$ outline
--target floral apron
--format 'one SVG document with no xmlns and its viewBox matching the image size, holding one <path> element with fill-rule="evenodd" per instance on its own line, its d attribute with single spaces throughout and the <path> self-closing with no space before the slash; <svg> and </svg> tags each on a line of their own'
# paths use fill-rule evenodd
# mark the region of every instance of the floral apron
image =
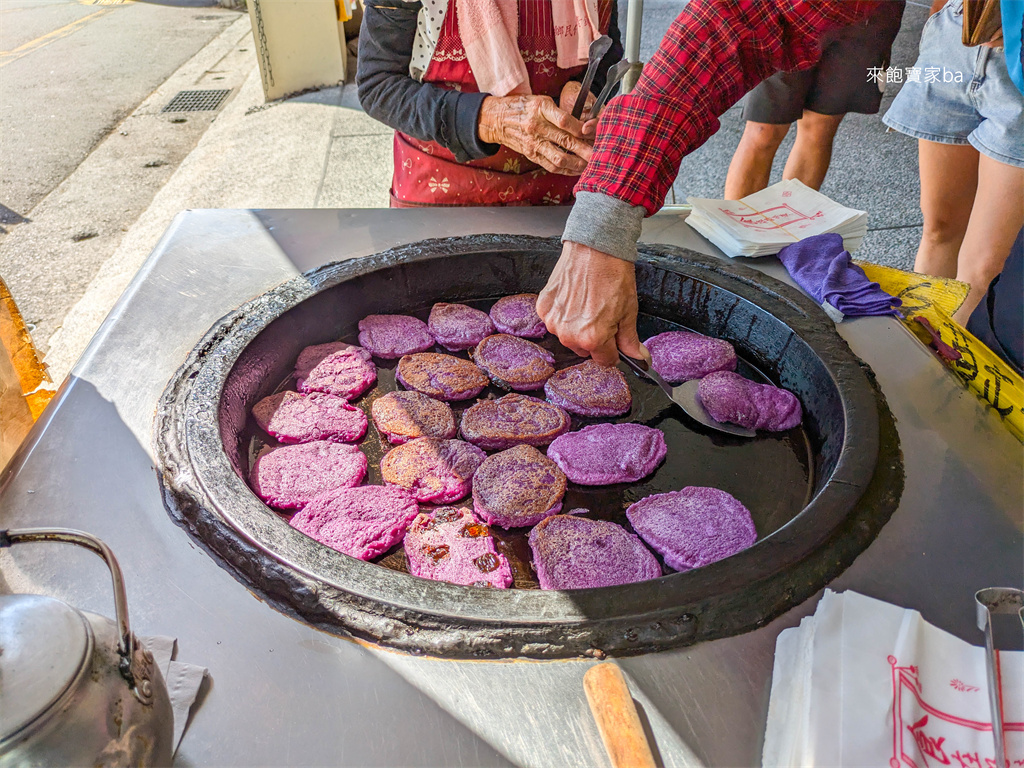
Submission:
<svg viewBox="0 0 1024 768">
<path fill-rule="evenodd" d="M 520 154 L 502 146 L 496 154 L 464 164 L 456 162 L 452 153 L 437 143 L 420 140 L 396 131 L 394 142 L 394 171 L 391 192 L 391 207 L 452 206 L 498 206 L 565 205 L 573 203 L 572 191 L 578 177 L 550 173 Z M 556 48 L 550 0 L 520 0 L 518 45 L 529 75 L 532 94 L 550 96 L 557 102 L 563 86 L 584 68 L 560 69 L 556 66 Z M 477 84 L 468 64 L 462 44 L 453 0 L 449 3 L 436 48 L 423 80 L 440 87 L 467 92 L 478 92 Z M 600 28 L 606 32 L 610 19 L 610 2 L 600 2 Z"/>
</svg>

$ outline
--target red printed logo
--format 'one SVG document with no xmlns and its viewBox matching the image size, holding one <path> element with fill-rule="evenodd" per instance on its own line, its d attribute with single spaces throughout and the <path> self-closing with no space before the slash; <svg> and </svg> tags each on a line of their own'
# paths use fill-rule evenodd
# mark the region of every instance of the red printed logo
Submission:
<svg viewBox="0 0 1024 768">
<path fill-rule="evenodd" d="M 896 657 L 887 656 L 892 670 L 893 718 L 893 742 L 889 768 L 926 768 L 930 766 L 953 766 L 957 768 L 997 768 L 991 739 L 992 727 L 991 721 L 975 721 L 947 713 L 929 704 L 924 697 L 916 666 L 898 667 Z M 1004 734 L 1024 732 L 1024 722 L 1004 722 Z M 979 690 L 978 686 L 970 686 L 955 678 L 950 684 L 956 690 L 966 692 Z M 1024 766 L 1024 759 L 1007 754 L 1007 766 L 1015 767 Z M 977 733 L 984 733 L 987 751 L 977 750 Z"/>
</svg>

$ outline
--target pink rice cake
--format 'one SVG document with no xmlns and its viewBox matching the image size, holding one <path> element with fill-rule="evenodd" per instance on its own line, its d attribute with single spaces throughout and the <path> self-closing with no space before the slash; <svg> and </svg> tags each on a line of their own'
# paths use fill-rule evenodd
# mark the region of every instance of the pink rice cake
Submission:
<svg viewBox="0 0 1024 768">
<path fill-rule="evenodd" d="M 461 440 L 421 437 L 395 447 L 384 456 L 380 464 L 381 475 L 385 483 L 407 489 L 417 501 L 444 504 L 462 499 L 470 492 L 474 473 L 486 457 L 485 453 L 479 448 Z"/>
<path fill-rule="evenodd" d="M 700 567 L 730 556 L 749 547 L 756 541 L 757 533 L 750 513 L 745 506 L 729 493 L 711 487 L 686 487 L 681 490 L 649 496 L 631 505 L 626 511 L 626 515 L 634 529 L 646 543 L 662 555 L 667 564 L 679 572 Z"/>
<path fill-rule="evenodd" d="M 572 482 L 583 485 L 604 485 L 637 481 L 653 472 L 667 454 L 667 447 L 661 430 L 634 423 L 612 424 L 602 423 L 587 426 L 580 430 L 563 435 L 552 442 L 547 451 L 548 457 L 554 460 Z"/>
<path fill-rule="evenodd" d="M 652 356 L 652 367 L 669 383 L 678 384 L 688 380 L 697 379 L 715 371 L 736 370 L 738 361 L 734 347 L 728 341 L 689 331 L 668 331 L 649 338 L 644 344 Z"/>
<path fill-rule="evenodd" d="M 454 416 L 451 408 L 448 404 L 414 391 L 396 391 L 385 394 L 373 401 L 371 408 L 371 416 L 377 429 L 392 444 L 399 445 L 419 437 L 431 437 L 445 439 L 454 438 L 457 434 Z"/>
<path fill-rule="evenodd" d="M 487 457 L 475 473 L 473 481 L 473 511 L 488 523 L 507 529 L 534 525 L 544 519 L 561 511 L 567 483 L 566 477 L 553 461 L 532 446 L 519 445 Z"/>
<path fill-rule="evenodd" d="M 359 333 L 358 338 L 361 345 L 375 356 L 385 359 L 396 359 L 406 355 L 428 350 L 434 346 L 435 341 L 428 328 L 427 324 L 415 317 L 404 315 L 369 315 L 358 323 Z"/>
<path fill-rule="evenodd" d="M 467 399 L 477 396 L 490 382 L 486 374 L 472 362 L 446 354 L 423 352 L 402 357 L 396 369 L 396 379 L 407 388 L 437 399 L 447 401 L 455 401 Z"/>
<path fill-rule="evenodd" d="M 581 363 L 558 371 L 547 380 L 544 389 L 548 401 L 557 405 L 572 413 L 587 417 L 610 417 L 628 413 L 632 406 L 632 396 L 624 374 L 618 368 L 602 366 L 590 359 Z"/>
<path fill-rule="evenodd" d="M 349 400 L 358 397 L 376 382 L 376 367 L 360 347 L 349 347 L 326 355 L 302 377 L 297 382 L 297 389 L 302 393 L 322 392 Z"/>
<path fill-rule="evenodd" d="M 486 586 L 507 589 L 513 582 L 512 570 L 506 557 L 498 553 L 488 527 L 481 523 L 468 509 L 441 507 L 430 513 L 422 513 L 414 520 L 405 536 L 404 549 L 411 574 L 424 578 L 468 586 Z"/>
<path fill-rule="evenodd" d="M 336 442 L 355 442 L 365 435 L 367 427 L 367 418 L 361 410 L 350 405 L 342 398 L 319 392 L 304 394 L 291 391 L 285 391 L 264 398 L 253 406 L 252 413 L 260 428 L 282 443 L 305 443 L 320 440 L 328 440 Z"/>
<path fill-rule="evenodd" d="M 294 515 L 289 522 L 292 527 L 328 547 L 361 560 L 369 560 L 385 552 L 403 538 L 409 525 L 418 513 L 418 505 L 405 490 L 392 487 L 372 485 L 341 489 L 332 493 L 319 496 Z"/>
<path fill-rule="evenodd" d="M 519 391 L 529 391 L 541 389 L 549 377 L 555 372 L 553 355 L 533 342 L 507 334 L 494 334 L 481 341 L 471 352 L 472 360 L 488 374 L 494 383 L 504 388 Z"/>
<path fill-rule="evenodd" d="M 526 293 L 502 297 L 492 307 L 489 314 L 498 332 L 526 338 L 540 338 L 547 334 L 547 329 L 536 310 L 537 294 Z"/>
<path fill-rule="evenodd" d="M 297 509 L 303 507 L 319 495 L 347 487 L 354 487 L 361 483 L 367 472 L 367 458 L 356 446 L 325 441 L 314 442 L 266 449 L 254 461 L 250 474 L 250 483 L 255 493 L 269 505 L 281 509 Z"/>
<path fill-rule="evenodd" d="M 502 450 L 520 444 L 538 447 L 547 445 L 557 437 L 569 431 L 571 423 L 568 413 L 558 406 L 527 395 L 511 393 L 500 398 L 481 400 L 463 412 L 460 428 L 460 435 L 464 440 L 486 450 Z"/>
<path fill-rule="evenodd" d="M 656 558 L 636 535 L 631 534 L 620 525 L 607 521 L 564 515 L 555 515 L 544 520 L 531 530 L 528 539 L 533 555 L 533 561 L 541 589 L 562 590 L 604 587 L 650 580 L 662 576 L 662 569 Z"/>
<path fill-rule="evenodd" d="M 370 353 L 362 348 L 357 346 L 338 341 L 305 347 L 299 354 L 296 361 L 294 374 L 297 380 L 304 379 L 325 357 L 336 352 L 351 351 L 362 357 L 368 362 L 372 361 Z"/>
<path fill-rule="evenodd" d="M 716 421 L 734 423 L 749 429 L 779 432 L 788 430 L 798 425 L 802 419 L 802 409 L 799 400 L 790 392 L 772 385 L 755 383 L 733 372 L 716 372 L 704 377 L 698 385 L 698 397 L 708 414 Z"/>
<path fill-rule="evenodd" d="M 487 313 L 463 304 L 452 304 L 439 302 L 432 307 L 428 320 L 428 329 L 439 345 L 451 351 L 458 351 L 471 348 L 488 336 L 495 333 L 495 327 Z"/>
</svg>

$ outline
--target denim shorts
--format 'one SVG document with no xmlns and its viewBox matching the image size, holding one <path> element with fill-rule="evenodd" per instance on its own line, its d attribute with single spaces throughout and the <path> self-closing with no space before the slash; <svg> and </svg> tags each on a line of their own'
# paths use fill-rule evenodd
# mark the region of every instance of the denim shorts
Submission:
<svg viewBox="0 0 1024 768">
<path fill-rule="evenodd" d="M 986 46 L 967 47 L 962 44 L 962 0 L 953 0 L 928 20 L 922 32 L 918 61 L 907 72 L 907 80 L 882 119 L 886 125 L 900 132 L 921 139 L 945 144 L 970 145 L 998 162 L 1017 167 L 1024 167 L 1024 97 L 1010 79 L 1003 50 Z"/>
</svg>

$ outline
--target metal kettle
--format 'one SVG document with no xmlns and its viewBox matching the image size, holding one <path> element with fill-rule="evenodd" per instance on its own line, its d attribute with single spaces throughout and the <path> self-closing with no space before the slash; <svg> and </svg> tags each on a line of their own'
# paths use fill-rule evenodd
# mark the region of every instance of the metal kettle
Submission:
<svg viewBox="0 0 1024 768">
<path fill-rule="evenodd" d="M 85 547 L 101 557 L 112 572 L 116 620 L 81 611 L 55 598 L 37 595 L 0 595 L 0 768 L 73 765 L 106 766 L 169 766 L 172 758 L 173 715 L 166 684 L 151 652 L 140 646 L 129 626 L 125 588 L 119 564 L 108 546 L 100 540 L 81 531 L 42 528 L 0 531 L 0 548 L 27 542 L 66 542 Z"/>
</svg>

